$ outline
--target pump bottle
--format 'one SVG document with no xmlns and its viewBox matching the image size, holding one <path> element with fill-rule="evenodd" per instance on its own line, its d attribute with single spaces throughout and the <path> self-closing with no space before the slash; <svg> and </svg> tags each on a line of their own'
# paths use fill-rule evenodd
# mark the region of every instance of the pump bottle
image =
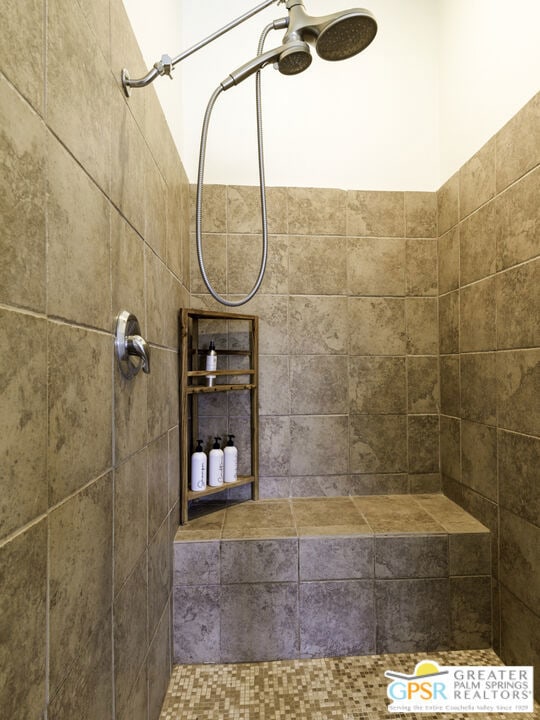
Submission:
<svg viewBox="0 0 540 720">
<path fill-rule="evenodd" d="M 215 345 L 214 341 L 210 341 L 208 351 L 206 356 L 206 360 L 205 369 L 208 371 L 215 371 L 217 368 L 217 353 L 215 349 Z M 210 387 L 215 385 L 216 375 L 210 374 L 206 376 L 206 385 Z"/>
<path fill-rule="evenodd" d="M 198 439 L 198 444 L 195 451 L 192 455 L 191 462 L 191 490 L 196 492 L 204 490 L 206 488 L 207 480 L 207 457 L 202 448 L 202 441 Z"/>
<path fill-rule="evenodd" d="M 212 487 L 217 487 L 223 484 L 224 464 L 224 454 L 219 444 L 221 437 L 215 437 L 215 442 L 212 449 L 209 454 L 209 485 Z"/>
<path fill-rule="evenodd" d="M 234 435 L 228 434 L 229 439 L 224 450 L 224 482 L 228 483 L 237 482 L 237 477 L 238 452 L 233 442 Z"/>
</svg>

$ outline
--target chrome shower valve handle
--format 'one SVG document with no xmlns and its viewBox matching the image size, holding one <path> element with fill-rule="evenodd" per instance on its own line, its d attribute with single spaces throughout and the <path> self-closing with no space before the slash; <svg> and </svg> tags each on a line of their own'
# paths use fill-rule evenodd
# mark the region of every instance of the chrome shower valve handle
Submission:
<svg viewBox="0 0 540 720">
<path fill-rule="evenodd" d="M 150 349 L 145 339 L 141 336 L 139 323 L 136 317 L 127 311 L 122 311 L 117 317 L 116 322 L 115 347 L 120 369 L 122 373 L 126 378 L 130 379 L 136 376 L 141 368 L 145 374 L 150 373 Z M 138 363 L 132 360 L 136 357 L 140 358 Z"/>
</svg>

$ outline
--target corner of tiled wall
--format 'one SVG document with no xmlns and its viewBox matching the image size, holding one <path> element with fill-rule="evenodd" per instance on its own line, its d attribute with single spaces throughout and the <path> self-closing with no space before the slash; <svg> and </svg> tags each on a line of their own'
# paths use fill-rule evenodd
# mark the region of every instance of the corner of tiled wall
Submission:
<svg viewBox="0 0 540 720">
<path fill-rule="evenodd" d="M 0 510 L 0 635 L 0 661 L 6 680 L 0 688 L 1 713 L 12 720 L 41 718 L 46 708 L 49 720 L 84 718 L 90 706 L 94 718 L 156 720 L 169 679 L 171 660 L 171 550 L 178 517 L 177 309 L 189 302 L 189 184 L 153 89 L 135 92 L 126 100 L 118 76 L 125 65 L 135 74 L 146 70 L 121 0 L 88 3 L 50 0 L 5 6 L 0 27 L 0 151 L 4 160 L 0 183 L 1 240 L 0 323 L 4 366 L 0 370 L 3 404 L 0 445 L 4 456 Z M 136 314 L 151 348 L 151 373 L 128 381 L 121 376 L 113 355 L 114 318 L 124 308 Z"/>
<path fill-rule="evenodd" d="M 261 497 L 270 497 L 427 492 L 440 490 L 439 459 L 438 280 L 437 275 L 437 202 L 436 193 L 347 191 L 338 189 L 270 187 L 267 192 L 269 235 L 268 267 L 260 293 L 243 308 L 261 316 L 260 401 Z M 210 278 L 219 292 L 236 298 L 250 290 L 257 275 L 261 249 L 259 196 L 256 186 L 205 186 L 203 201 L 203 251 Z M 205 290 L 193 255 L 191 282 L 195 301 L 206 307 L 217 307 Z M 216 407 L 207 418 L 201 413 L 200 424 L 215 425 Z M 192 187 L 192 219 L 195 193 Z M 228 410 L 223 407 L 222 425 Z"/>
<path fill-rule="evenodd" d="M 540 661 L 540 587 L 537 569 L 540 565 L 540 510 L 538 476 L 540 464 L 540 409 L 538 398 L 540 384 L 540 97 L 538 93 L 439 190 L 439 277 L 441 397 L 441 465 L 444 492 L 491 529 L 493 541 L 493 576 L 494 646 L 506 663 L 537 665 Z M 540 694 L 540 685 L 537 678 L 536 694 Z"/>
</svg>

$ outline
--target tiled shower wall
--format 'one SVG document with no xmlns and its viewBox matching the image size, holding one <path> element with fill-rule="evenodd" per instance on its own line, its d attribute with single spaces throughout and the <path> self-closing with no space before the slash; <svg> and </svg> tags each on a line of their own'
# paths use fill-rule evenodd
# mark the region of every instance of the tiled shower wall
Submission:
<svg viewBox="0 0 540 720">
<path fill-rule="evenodd" d="M 493 540 L 494 647 L 508 664 L 535 664 L 538 669 L 540 658 L 540 266 L 540 94 L 533 99 L 439 190 L 439 249 L 441 412 L 441 464 L 444 492 L 491 529 Z M 540 673 L 536 672 L 536 693 L 540 696 Z"/>
<path fill-rule="evenodd" d="M 125 100 L 118 79 L 124 64 L 136 75 L 145 69 L 120 0 L 2 3 L 0 27 L 0 215 L 0 334 L 1 340 L 0 499 L 0 715 L 11 720 L 157 719 L 170 675 L 170 540 L 177 526 L 178 482 L 177 358 L 176 308 L 187 303 L 189 226 L 183 227 L 189 200 L 186 177 L 152 88 Z M 113 357 L 113 318 L 124 308 L 136 314 L 152 349 L 151 372 L 127 383 L 120 375 Z"/>
<path fill-rule="evenodd" d="M 260 484 L 262 497 L 427 492 L 439 489 L 439 414 L 437 259 L 437 206 L 435 193 L 371 192 L 276 187 L 268 189 L 269 261 L 261 292 L 241 310 L 260 315 Z M 203 246 L 208 273 L 217 290 L 235 300 L 251 289 L 260 267 L 260 217 L 258 191 L 256 187 L 210 186 L 205 189 L 203 209 Z M 246 426 L 241 403 L 223 396 L 208 401 L 200 419 L 201 433 L 207 441 L 214 432 L 223 436 L 228 421 L 229 433 Z M 205 291 L 192 248 L 191 285 L 195 303 L 208 308 L 219 307 Z M 248 452 L 240 438 L 240 457 Z"/>
</svg>

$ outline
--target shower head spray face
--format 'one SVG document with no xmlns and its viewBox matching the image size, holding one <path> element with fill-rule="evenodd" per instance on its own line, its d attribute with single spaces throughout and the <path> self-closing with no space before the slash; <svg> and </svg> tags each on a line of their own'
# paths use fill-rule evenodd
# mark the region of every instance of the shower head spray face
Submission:
<svg viewBox="0 0 540 720">
<path fill-rule="evenodd" d="M 292 40 L 287 43 L 287 47 L 280 55 L 277 63 L 278 69 L 282 74 L 289 75 L 299 74 L 308 68 L 312 62 L 312 58 L 309 47 L 306 42 Z"/>
<path fill-rule="evenodd" d="M 335 61 L 349 58 L 361 52 L 371 43 L 377 32 L 377 24 L 373 16 L 367 9 L 353 9 L 337 12 L 328 16 L 315 17 L 309 16 L 306 12 L 302 0 L 288 0 L 287 5 L 289 12 L 289 27 L 284 39 L 284 44 L 293 39 L 302 40 L 313 43 L 319 56 L 324 60 Z"/>
</svg>

